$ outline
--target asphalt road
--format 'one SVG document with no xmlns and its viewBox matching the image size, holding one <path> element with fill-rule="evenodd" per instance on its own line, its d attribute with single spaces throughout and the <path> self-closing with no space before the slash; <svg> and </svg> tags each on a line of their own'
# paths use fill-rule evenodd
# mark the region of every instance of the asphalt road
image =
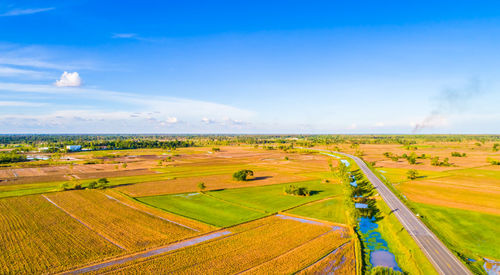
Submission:
<svg viewBox="0 0 500 275">
<path fill-rule="evenodd" d="M 404 205 L 386 185 L 382 182 L 375 175 L 360 158 L 348 154 L 323 150 L 326 152 L 336 153 L 353 159 L 363 172 L 396 216 L 407 231 L 417 243 L 421 249 L 440 274 L 451 274 L 455 275 L 462 274 L 472 274 L 459 259 L 456 258 L 447 248 L 424 224 L 409 208 Z"/>
</svg>

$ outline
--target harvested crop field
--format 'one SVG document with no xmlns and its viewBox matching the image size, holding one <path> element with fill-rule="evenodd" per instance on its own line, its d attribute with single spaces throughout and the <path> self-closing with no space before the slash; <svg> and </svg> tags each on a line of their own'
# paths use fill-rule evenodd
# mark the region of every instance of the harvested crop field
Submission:
<svg viewBox="0 0 500 275">
<path fill-rule="evenodd" d="M 417 202 L 431 204 L 477 211 L 485 213 L 500 215 L 500 179 L 490 177 L 478 176 L 473 176 L 454 175 L 450 176 L 414 181 L 408 181 L 395 186 L 401 191 L 411 200 Z"/>
<path fill-rule="evenodd" d="M 228 236 L 153 257 L 110 267 L 98 271 L 98 273 L 118 273 L 122 274 L 135 273 L 145 274 L 154 273 L 229 274 L 245 271 L 249 273 L 269 272 L 269 268 L 276 267 L 273 271 L 280 270 L 286 273 L 292 273 L 300 270 L 315 262 L 344 243 L 350 241 L 351 236 L 342 228 L 336 228 L 326 224 L 314 224 L 273 216 L 227 229 L 233 233 Z M 296 259 L 301 260 L 290 265 L 284 264 Z"/>
<path fill-rule="evenodd" d="M 48 198 L 75 218 L 119 246 L 124 248 L 129 251 L 141 250 L 152 247 L 166 244 L 191 236 L 198 234 L 198 232 L 194 230 L 141 211 L 124 204 L 110 196 L 97 191 L 85 190 L 73 191 L 60 192 L 46 195 Z"/>
<path fill-rule="evenodd" d="M 0 199 L 0 274 L 32 274 L 63 271 L 75 265 L 89 263 L 104 258 L 123 253 L 124 251 L 106 240 L 71 217 L 53 205 L 40 195 L 4 199 Z"/>
</svg>

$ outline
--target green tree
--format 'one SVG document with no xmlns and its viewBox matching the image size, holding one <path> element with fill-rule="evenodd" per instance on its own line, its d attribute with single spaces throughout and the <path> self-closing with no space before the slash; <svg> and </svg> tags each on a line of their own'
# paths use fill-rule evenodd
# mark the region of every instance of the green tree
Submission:
<svg viewBox="0 0 500 275">
<path fill-rule="evenodd" d="M 197 186 L 201 193 L 202 192 L 206 189 L 206 186 L 204 182 L 199 182 Z"/>
<path fill-rule="evenodd" d="M 247 181 L 249 176 L 253 176 L 254 174 L 252 170 L 245 169 L 237 171 L 233 175 L 233 179 L 239 181 Z"/>
<path fill-rule="evenodd" d="M 418 176 L 418 171 L 414 169 L 411 169 L 407 171 L 407 178 L 411 180 L 413 180 L 417 178 Z"/>
<path fill-rule="evenodd" d="M 109 180 L 106 178 L 100 178 L 99 180 L 98 178 L 97 184 L 98 182 L 97 188 L 100 189 L 104 189 L 109 187 Z"/>
<path fill-rule="evenodd" d="M 125 161 L 122 165 L 123 168 L 127 168 L 127 166 L 128 166 L 126 162 Z"/>
<path fill-rule="evenodd" d="M 440 165 L 439 158 L 437 155 L 436 157 L 432 157 L 431 160 L 431 165 L 434 166 L 438 166 Z"/>
<path fill-rule="evenodd" d="M 95 189 L 97 186 L 98 185 L 96 181 L 93 181 L 91 182 L 87 185 L 88 190 L 89 189 Z"/>
<path fill-rule="evenodd" d="M 493 143 L 493 148 L 491 149 L 495 152 L 499 151 L 500 144 L 499 143 L 495 143 L 494 145 Z"/>
</svg>

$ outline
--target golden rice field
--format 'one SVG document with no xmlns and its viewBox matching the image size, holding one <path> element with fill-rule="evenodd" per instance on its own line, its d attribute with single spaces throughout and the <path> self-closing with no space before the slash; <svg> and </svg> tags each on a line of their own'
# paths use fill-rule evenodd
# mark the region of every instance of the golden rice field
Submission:
<svg viewBox="0 0 500 275">
<path fill-rule="evenodd" d="M 299 274 L 356 274 L 355 252 L 355 248 L 354 241 L 349 241 L 336 249 L 332 252 L 328 254 L 323 258 L 312 265 L 309 266 L 305 269 L 298 273 Z"/>
<path fill-rule="evenodd" d="M 260 265 L 254 267 L 244 272 L 244 274 L 291 274 L 300 270 L 318 260 L 318 255 L 330 255 L 342 258 L 343 257 L 350 260 L 350 262 L 346 261 L 347 266 L 352 264 L 350 272 L 340 273 L 342 274 L 355 274 L 355 256 L 353 248 L 349 251 L 343 248 L 345 244 L 352 246 L 353 240 L 347 237 L 342 237 L 342 231 L 336 230 L 331 230 L 326 233 L 275 258 Z M 340 261 L 332 266 L 340 268 Z M 338 252 L 337 250 L 332 251 L 332 247 L 336 247 L 340 248 Z M 314 250 L 314 254 L 310 252 Z M 333 271 L 333 267 L 332 269 L 327 271 Z"/>
<path fill-rule="evenodd" d="M 71 214 L 74 218 L 79 220 L 100 234 L 104 236 L 113 242 L 129 251 L 135 251 L 170 243 L 191 236 L 198 234 L 198 232 L 189 229 L 137 210 L 115 200 L 98 191 L 88 190 L 79 190 L 47 194 L 46 196 L 60 207 Z"/>
<path fill-rule="evenodd" d="M 342 236 L 341 230 L 333 231 L 331 226 L 317 225 L 282 219 L 276 216 L 266 218 L 236 226 L 228 229 L 234 233 L 228 236 L 171 252 L 154 257 L 127 263 L 107 268 L 96 272 L 100 274 L 112 273 L 121 274 L 181 273 L 196 274 L 231 274 L 246 271 L 250 273 L 257 271 L 268 272 L 274 267 L 286 273 L 298 271 L 317 261 L 325 255 L 350 239 L 350 235 Z M 299 262 L 290 262 L 288 266 L 286 264 L 287 260 L 294 261 L 300 258 Z"/>
<path fill-rule="evenodd" d="M 78 222 L 50 203 L 40 195 L 2 199 L 0 201 L 0 274 L 36 274 L 62 271 L 78 264 L 88 263 L 125 252 Z"/>
</svg>

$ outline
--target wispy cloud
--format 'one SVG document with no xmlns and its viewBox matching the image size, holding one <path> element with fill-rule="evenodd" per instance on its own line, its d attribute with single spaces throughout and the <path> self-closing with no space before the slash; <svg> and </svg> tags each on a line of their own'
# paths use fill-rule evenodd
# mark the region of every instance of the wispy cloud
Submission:
<svg viewBox="0 0 500 275">
<path fill-rule="evenodd" d="M 14 16 L 27 15 L 33 14 L 50 11 L 56 9 L 53 7 L 49 7 L 47 8 L 26 9 L 16 9 L 8 11 L 4 13 L 0 14 L 0 17 Z"/>
<path fill-rule="evenodd" d="M 5 107 L 22 107 L 20 106 L 27 107 L 35 107 L 47 105 L 44 103 L 31 102 L 21 101 L 0 101 L 0 106 Z"/>
<path fill-rule="evenodd" d="M 4 66 L 0 66 L 0 77 L 14 77 L 19 76 L 33 78 L 38 78 L 47 77 L 48 74 L 46 72 L 42 72 L 33 70 L 23 69 Z"/>
<path fill-rule="evenodd" d="M 52 104 L 41 113 L 26 112 L 26 114 L 5 114 L 0 117 L 0 128 L 7 132 L 13 129 L 27 131 L 33 130 L 45 132 L 49 131 L 72 132 L 81 129 L 121 132 L 125 131 L 132 132 L 176 131 L 181 132 L 192 132 L 201 129 L 212 132 L 221 129 L 228 131 L 248 126 L 248 120 L 255 116 L 254 112 L 219 103 L 172 97 L 127 93 L 89 88 L 75 87 L 57 87 L 50 85 L 11 83 L 0 82 L 0 95 L 18 98 L 36 98 Z M 57 105 L 57 102 L 69 102 L 73 102 L 71 106 Z M 86 105 L 90 101 L 92 105 Z M 212 123 L 217 121 L 221 123 Z"/>
<path fill-rule="evenodd" d="M 137 34 L 133 33 L 116 33 L 112 35 L 112 38 L 126 38 L 124 39 L 131 38 L 137 38 Z"/>
</svg>

